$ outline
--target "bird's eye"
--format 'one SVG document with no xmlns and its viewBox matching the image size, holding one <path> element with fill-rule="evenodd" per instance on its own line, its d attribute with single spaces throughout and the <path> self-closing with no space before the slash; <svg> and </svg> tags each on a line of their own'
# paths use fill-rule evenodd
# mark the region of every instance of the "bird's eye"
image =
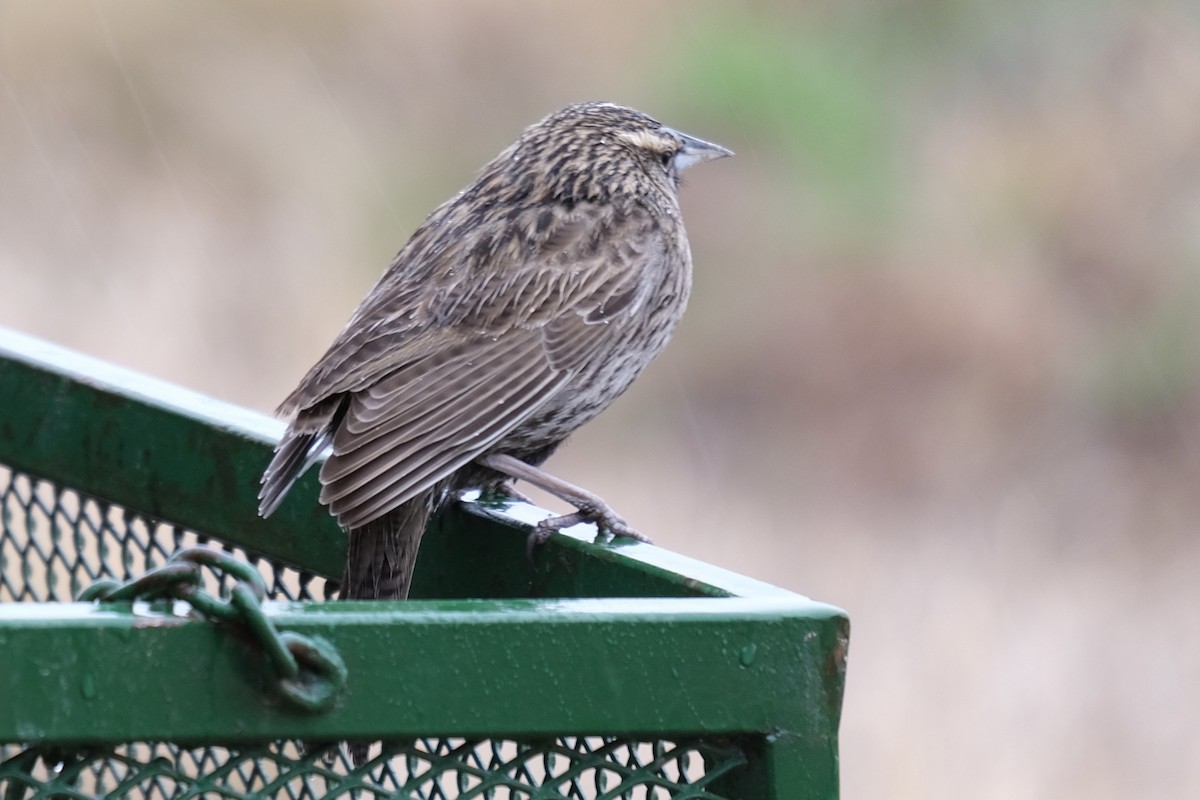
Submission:
<svg viewBox="0 0 1200 800">
<path fill-rule="evenodd" d="M 670 167 L 675 154 L 673 151 L 663 151 L 659 156 L 661 164 L 665 169 Z"/>
</svg>

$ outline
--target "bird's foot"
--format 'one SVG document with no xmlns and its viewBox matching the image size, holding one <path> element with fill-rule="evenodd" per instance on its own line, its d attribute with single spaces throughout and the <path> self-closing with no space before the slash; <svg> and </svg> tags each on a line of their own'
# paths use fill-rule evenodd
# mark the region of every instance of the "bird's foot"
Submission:
<svg viewBox="0 0 1200 800">
<path fill-rule="evenodd" d="M 532 499 L 509 484 L 504 483 L 481 489 L 478 503 L 486 506 L 495 505 L 502 506 L 512 502 L 516 502 L 537 505 Z"/>
<path fill-rule="evenodd" d="M 595 523 L 601 532 L 612 536 L 630 538 L 643 543 L 652 543 L 651 538 L 633 528 L 605 503 L 598 498 L 594 499 L 580 506 L 576 512 L 547 518 L 537 523 L 527 539 L 526 554 L 531 561 L 535 549 L 546 542 L 554 532 L 582 523 Z"/>
<path fill-rule="evenodd" d="M 578 509 L 574 513 L 548 518 L 536 524 L 527 541 L 527 555 L 531 558 L 535 547 L 545 542 L 554 532 L 579 523 L 592 522 L 609 535 L 630 538 L 649 544 L 651 539 L 632 528 L 598 496 L 541 470 L 507 454 L 486 454 L 477 459 L 478 463 L 512 479 L 525 481 L 565 501 Z"/>
</svg>

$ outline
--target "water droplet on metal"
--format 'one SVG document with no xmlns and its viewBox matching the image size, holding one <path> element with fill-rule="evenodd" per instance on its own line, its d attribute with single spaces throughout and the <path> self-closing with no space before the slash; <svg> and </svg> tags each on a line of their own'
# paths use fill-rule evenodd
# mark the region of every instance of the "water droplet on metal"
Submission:
<svg viewBox="0 0 1200 800">
<path fill-rule="evenodd" d="M 754 662 L 757 650 L 757 646 L 752 643 L 742 648 L 740 655 L 740 663 L 745 667 L 750 667 Z"/>
</svg>

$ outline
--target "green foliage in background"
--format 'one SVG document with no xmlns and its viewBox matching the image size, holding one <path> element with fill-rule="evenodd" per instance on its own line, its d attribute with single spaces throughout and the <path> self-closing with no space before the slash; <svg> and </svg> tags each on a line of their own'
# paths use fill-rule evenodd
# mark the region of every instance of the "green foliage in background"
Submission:
<svg viewBox="0 0 1200 800">
<path fill-rule="evenodd" d="M 860 232 L 878 229 L 894 212 L 897 196 L 894 164 L 897 117 L 893 112 L 894 82 L 890 79 L 896 67 L 891 49 L 882 45 L 880 25 L 839 24 L 805 28 L 803 20 L 785 15 L 734 13 L 724 9 L 708 11 L 692 20 L 691 35 L 681 38 L 677 58 L 678 81 L 691 105 L 700 107 L 695 114 L 738 126 L 746 137 L 768 149 L 789 171 L 781 178 L 790 183 L 796 193 L 819 194 L 834 218 L 825 221 Z"/>
</svg>

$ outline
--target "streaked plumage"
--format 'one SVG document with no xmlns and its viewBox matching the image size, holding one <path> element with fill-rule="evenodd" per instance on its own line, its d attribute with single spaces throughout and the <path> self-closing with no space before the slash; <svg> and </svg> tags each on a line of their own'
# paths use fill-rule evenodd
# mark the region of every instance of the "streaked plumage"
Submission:
<svg viewBox="0 0 1200 800">
<path fill-rule="evenodd" d="M 509 477 L 474 462 L 485 454 L 508 454 L 537 467 L 567 435 L 611 404 L 665 345 L 683 312 L 691 285 L 691 259 L 677 200 L 679 170 L 692 162 L 730 154 L 724 149 L 678 133 L 633 110 L 601 102 L 570 106 L 527 129 L 518 140 L 487 165 L 469 187 L 433 212 L 416 231 L 332 345 L 278 410 L 292 421 L 263 478 L 261 514 L 270 515 L 299 475 L 328 445 L 333 448 L 321 471 L 321 499 L 352 537 L 343 597 L 405 597 L 418 542 L 428 518 L 454 491 L 497 486 Z"/>
</svg>

